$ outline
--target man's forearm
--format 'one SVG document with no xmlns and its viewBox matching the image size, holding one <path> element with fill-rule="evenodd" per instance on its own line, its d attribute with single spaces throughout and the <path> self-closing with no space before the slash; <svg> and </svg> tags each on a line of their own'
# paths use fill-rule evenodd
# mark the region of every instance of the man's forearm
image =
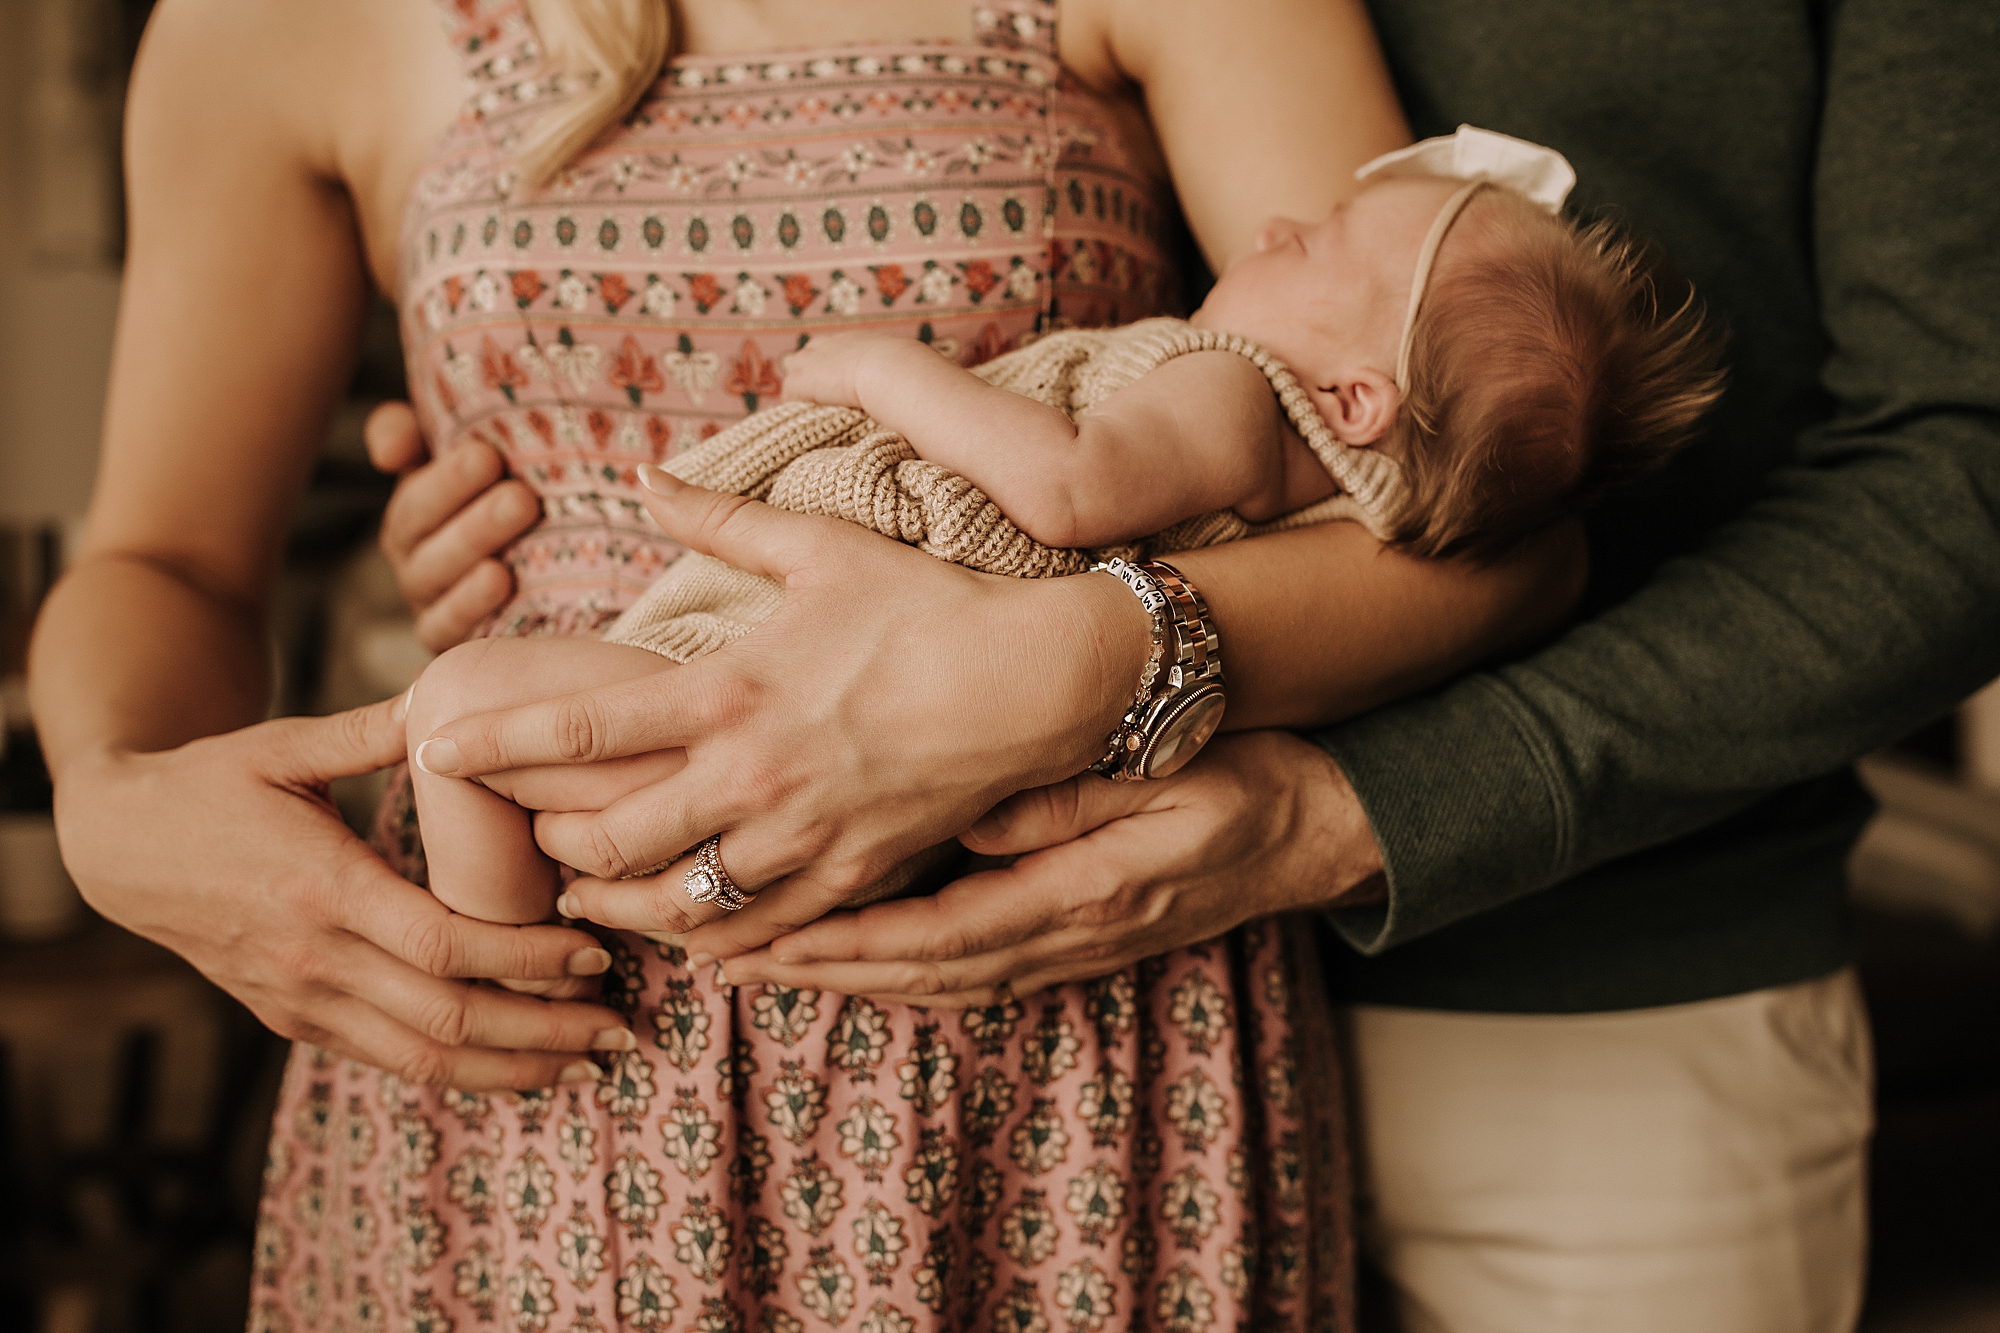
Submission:
<svg viewBox="0 0 2000 1333">
<path fill-rule="evenodd" d="M 1548 637 L 1569 613 L 1582 588 L 1585 566 L 1581 529 L 1560 526 L 1499 566 L 1484 568 L 1456 562 L 1420 560 L 1386 550 L 1355 523 L 1332 523 L 1178 554 L 1172 560 L 1204 592 L 1223 642 L 1230 700 L 1223 726 L 1233 730 L 1324 725 L 1427 689 L 1494 655 L 1522 648 Z"/>
<path fill-rule="evenodd" d="M 2000 669 L 2000 382 L 1993 373 L 2000 347 L 2000 276 L 1990 226 L 2000 195 L 2000 129 L 1987 70 L 1971 53 L 1992 48 L 1993 11 L 1924 0 L 1855 0 L 1828 12 L 1811 169 L 1816 304 L 1775 276 L 1737 309 L 1739 366 L 1765 377 L 1736 386 L 1737 435 L 1696 445 L 1684 477 L 1737 488 L 1742 508 L 1688 555 L 1666 561 L 1638 592 L 1528 661 L 1466 681 L 1437 696 L 1348 723 L 1320 737 L 1352 780 L 1382 842 L 1393 898 L 1386 919 L 1343 928 L 1358 946 L 1379 950 L 1706 826 L 1781 788 L 1834 770 L 1940 714 Z M 1759 199 L 1757 180 L 1677 208 L 1652 200 L 1662 219 L 1703 235 L 1695 221 Z M 1784 347 L 1817 349 L 1819 385 L 1779 356 Z M 1689 521 L 1701 516 L 1686 483 L 1655 491 Z M 1801 406 L 1822 389 L 1833 398 L 1819 423 L 1798 431 Z M 1800 242 L 1772 232 L 1733 240 L 1736 250 Z M 1747 455 L 1776 465 L 1759 486 L 1746 479 Z M 1723 273 L 1736 255 L 1719 251 L 1703 257 Z M 1718 285 L 1710 295 L 1725 302 L 1743 295 Z"/>
</svg>

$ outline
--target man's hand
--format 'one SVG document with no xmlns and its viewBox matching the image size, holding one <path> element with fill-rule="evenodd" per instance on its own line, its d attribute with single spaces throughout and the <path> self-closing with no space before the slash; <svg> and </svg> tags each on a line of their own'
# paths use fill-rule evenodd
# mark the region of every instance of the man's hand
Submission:
<svg viewBox="0 0 2000 1333">
<path fill-rule="evenodd" d="M 563 981 L 604 972 L 611 958 L 588 934 L 555 926 L 507 927 L 454 915 L 425 891 L 400 878 L 342 824 L 326 792 L 328 779 L 371 772 L 398 760 L 405 747 L 399 700 L 324 718 L 277 720 L 156 753 L 85 752 L 57 774 L 57 826 L 66 861 L 87 899 L 104 915 L 182 955 L 279 1033 L 379 1066 L 414 1082 L 478 1089 L 524 1088 L 597 1077 L 587 1051 L 632 1049 L 636 1041 L 617 1014 L 598 1005 L 546 1001 L 470 983 L 468 978 L 497 978 L 561 989 Z"/>
<path fill-rule="evenodd" d="M 415 614 L 418 638 L 436 653 L 460 643 L 480 621 L 506 603 L 514 588 L 511 572 L 494 555 L 536 522 L 541 506 L 526 483 L 507 478 L 500 454 L 483 444 L 469 441 L 451 450 L 447 457 L 430 461 L 413 412 L 406 403 L 390 402 L 376 407 L 363 428 L 370 458 L 378 469 L 401 477 L 383 518 L 379 543 L 395 572 L 402 595 Z"/>
<path fill-rule="evenodd" d="M 1215 937 L 1253 917 L 1368 902 L 1380 896 L 1380 850 L 1350 785 L 1325 751 L 1286 732 L 1252 732 L 1217 737 L 1187 769 L 1163 781 L 1115 784 L 1088 774 L 1006 800 L 962 839 L 976 853 L 1021 856 L 1011 867 L 967 876 L 933 895 L 829 915 L 759 951 L 724 960 L 723 976 L 735 985 L 770 982 L 947 1008 L 990 1003 L 1004 985 L 1020 996 L 1063 982 L 1102 976 L 1149 956 Z"/>
</svg>

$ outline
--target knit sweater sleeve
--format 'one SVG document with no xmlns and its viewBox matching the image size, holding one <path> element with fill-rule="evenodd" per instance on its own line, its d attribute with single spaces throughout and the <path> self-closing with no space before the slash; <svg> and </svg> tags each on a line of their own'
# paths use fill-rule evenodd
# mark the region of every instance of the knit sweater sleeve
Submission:
<svg viewBox="0 0 2000 1333">
<path fill-rule="evenodd" d="M 1819 306 L 1831 349 L 1820 375 L 1832 409 L 1798 438 L 1760 496 L 1686 555 L 1666 562 L 1640 590 L 1530 658 L 1317 734 L 1353 782 L 1382 847 L 1390 884 L 1385 905 L 1335 912 L 1334 923 L 1353 946 L 1372 954 L 1716 821 L 1783 787 L 1831 771 L 1937 716 L 2000 669 L 2000 222 L 2000 102 L 1990 87 L 2000 9 L 1931 0 L 1852 0 L 1826 7 L 1824 104 L 1811 205 Z"/>
</svg>

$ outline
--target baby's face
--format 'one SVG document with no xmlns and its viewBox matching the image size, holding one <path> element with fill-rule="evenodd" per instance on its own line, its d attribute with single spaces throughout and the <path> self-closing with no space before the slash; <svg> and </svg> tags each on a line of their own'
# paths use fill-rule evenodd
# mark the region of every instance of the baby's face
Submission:
<svg viewBox="0 0 2000 1333">
<path fill-rule="evenodd" d="M 1255 251 L 1231 264 L 1215 285 L 1196 319 L 1202 326 L 1241 334 L 1261 343 L 1303 375 L 1313 376 L 1328 353 L 1362 357 L 1387 374 L 1393 371 L 1408 294 L 1424 238 L 1442 207 L 1465 182 L 1442 178 L 1400 178 L 1371 185 L 1316 225 L 1272 217 L 1258 232 Z"/>
</svg>

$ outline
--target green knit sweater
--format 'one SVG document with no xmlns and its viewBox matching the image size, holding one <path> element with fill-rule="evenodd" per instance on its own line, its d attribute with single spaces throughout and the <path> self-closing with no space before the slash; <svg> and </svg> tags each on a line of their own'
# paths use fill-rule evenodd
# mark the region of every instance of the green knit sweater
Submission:
<svg viewBox="0 0 2000 1333">
<path fill-rule="evenodd" d="M 1578 169 L 1577 208 L 1613 214 L 1664 247 L 1730 334 L 1731 387 L 1705 434 L 1670 470 L 1593 515 L 1593 586 L 1575 627 L 1542 652 L 1318 734 L 1358 789 L 1390 868 L 1387 906 L 1334 912 L 1336 986 L 1349 997 L 1448 1009 L 1567 1013 L 1677 1003 L 1806 979 L 1849 960 L 1843 859 L 1869 808 L 1847 768 L 1855 758 L 1941 714 L 2000 669 L 2000 5 L 1949 0 L 1611 0 L 1586 6 L 1558 0 L 1374 0 L 1374 15 L 1417 135 L 1446 133 L 1462 120 L 1557 147 Z"/>
</svg>

